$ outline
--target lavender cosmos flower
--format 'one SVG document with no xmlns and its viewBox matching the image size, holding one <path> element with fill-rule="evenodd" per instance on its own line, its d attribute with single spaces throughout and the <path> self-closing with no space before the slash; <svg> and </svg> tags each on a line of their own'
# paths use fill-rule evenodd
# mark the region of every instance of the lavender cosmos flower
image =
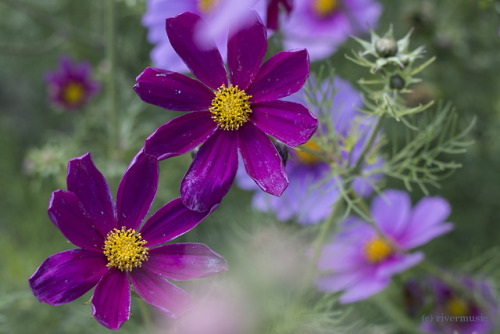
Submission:
<svg viewBox="0 0 500 334">
<path fill-rule="evenodd" d="M 344 291 L 340 299 L 340 303 L 348 303 L 364 299 L 379 292 L 388 286 L 392 275 L 403 271 L 419 263 L 424 257 L 422 252 L 408 253 L 409 250 L 426 243 L 432 239 L 451 230 L 452 224 L 442 222 L 450 214 L 450 206 L 445 200 L 439 197 L 427 197 L 421 200 L 412 211 L 409 196 L 404 192 L 393 190 L 387 190 L 379 197 L 375 198 L 371 209 L 371 213 L 375 223 L 393 245 L 389 244 L 377 234 L 375 230 L 367 223 L 352 218 L 346 225 L 346 230 L 334 238 L 333 242 L 324 248 L 318 264 L 319 269 L 328 273 L 317 280 L 317 285 L 320 290 L 331 292 Z"/>
<path fill-rule="evenodd" d="M 424 321 L 420 327 L 425 333 L 448 334 L 452 334 L 456 333 L 465 334 L 481 334 L 490 333 L 498 323 L 499 311 L 498 304 L 494 296 L 492 287 L 485 281 L 466 278 L 461 278 L 458 283 L 468 292 L 482 301 L 482 305 L 475 301 L 470 297 L 466 297 L 463 292 L 451 287 L 441 280 L 433 277 L 430 283 L 435 301 L 434 309 L 430 313 L 432 316 L 432 321 Z"/>
<path fill-rule="evenodd" d="M 148 28 L 148 40 L 155 45 L 150 55 L 154 66 L 167 69 L 178 72 L 188 72 L 189 70 L 181 59 L 176 53 L 172 47 L 165 33 L 165 19 L 186 12 L 192 12 L 204 18 L 208 23 L 208 27 L 201 26 L 196 27 L 195 40 L 203 46 L 206 39 L 214 39 L 217 46 L 225 56 L 229 27 L 236 28 L 247 23 L 248 13 L 248 8 L 252 8 L 258 11 L 261 16 L 265 15 L 265 5 L 264 0 L 185 0 L 181 1 L 177 0 L 148 0 L 145 14 L 142 19 L 142 24 Z"/>
<path fill-rule="evenodd" d="M 267 0 L 267 19 L 266 24 L 268 29 L 276 30 L 278 29 L 280 5 L 282 6 L 288 15 L 289 15 L 293 8 L 293 0 Z"/>
<path fill-rule="evenodd" d="M 281 29 L 284 35 L 284 46 L 287 48 L 307 48 L 313 61 L 323 59 L 331 55 L 336 49 L 336 47 L 342 43 L 351 35 L 366 31 L 368 30 L 368 26 L 374 27 L 381 12 L 381 6 L 372 0 L 295 0 L 294 9 Z"/>
<path fill-rule="evenodd" d="M 67 111 L 74 111 L 84 105 L 93 95 L 97 93 L 100 87 L 98 83 L 93 81 L 90 75 L 90 65 L 85 62 L 77 64 L 72 62 L 69 57 L 63 56 L 60 60 L 58 68 L 52 72 L 49 72 L 46 76 L 46 81 L 48 85 L 49 95 L 51 102 Z"/>
<path fill-rule="evenodd" d="M 267 135 L 271 136 L 290 146 L 296 146 L 307 142 L 318 126 L 316 118 L 302 104 L 277 100 L 299 90 L 309 75 L 309 63 L 307 50 L 280 52 L 261 65 L 267 46 L 266 29 L 258 16 L 253 12 L 253 23 L 232 35 L 228 42 L 228 64 L 230 84 L 219 52 L 213 44 L 210 48 L 200 49 L 194 41 L 195 27 L 202 23 L 202 19 L 194 13 L 185 13 L 173 18 L 167 19 L 166 28 L 171 44 L 199 81 L 178 73 L 149 67 L 137 77 L 137 83 L 134 88 L 140 97 L 146 102 L 169 109 L 183 111 L 194 111 L 180 116 L 164 124 L 146 140 L 145 149 L 147 153 L 164 159 L 185 153 L 202 144 L 181 184 L 181 196 L 185 205 L 192 210 L 205 211 L 220 201 L 232 185 L 238 166 L 238 151 L 241 155 L 247 174 L 266 192 L 279 196 L 288 185 L 286 170 L 276 149 Z"/>
<path fill-rule="evenodd" d="M 228 269 L 225 260 L 203 244 L 185 243 L 161 245 L 192 229 L 207 216 L 209 212 L 200 213 L 187 210 L 178 197 L 161 208 L 139 227 L 150 207 L 156 192 L 158 180 L 158 160 L 140 151 L 130 164 L 118 187 L 116 206 L 113 202 L 109 187 L 103 176 L 94 165 L 89 153 L 69 161 L 67 179 L 68 191 L 58 190 L 53 193 L 49 201 L 48 213 L 51 220 L 67 239 L 80 248 L 67 250 L 48 257 L 30 278 L 29 283 L 34 294 L 40 301 L 53 305 L 65 304 L 81 296 L 95 286 L 92 301 L 93 314 L 97 321 L 111 329 L 117 329 L 130 317 L 130 295 L 129 280 L 137 293 L 142 299 L 170 317 L 180 316 L 190 304 L 190 298 L 186 292 L 172 284 L 165 279 L 186 280 L 211 275 Z"/>
<path fill-rule="evenodd" d="M 237 177 L 238 185 L 243 189 L 256 191 L 253 200 L 253 205 L 257 210 L 265 212 L 273 211 L 279 220 L 288 220 L 295 217 L 300 224 L 314 224 L 323 220 L 331 213 L 333 205 L 339 197 L 339 185 L 343 182 L 339 177 L 335 179 L 331 177 L 331 165 L 304 151 L 296 150 L 290 150 L 291 157 L 286 166 L 290 184 L 280 197 L 271 196 L 259 190 L 239 167 Z M 347 165 L 348 157 L 347 146 L 351 146 L 353 161 L 360 155 L 371 129 L 372 119 L 363 115 L 355 109 L 362 106 L 361 95 L 347 82 L 337 77 L 335 77 L 332 85 L 326 81 L 321 84 L 316 94 L 319 101 L 325 93 L 325 100 L 331 101 L 331 109 L 327 111 L 332 122 L 338 144 L 341 149 L 338 165 Z M 353 181 L 353 189 L 361 196 L 368 196 L 372 191 L 371 182 L 376 182 L 382 175 L 372 175 L 367 178 L 359 177 Z M 312 150 L 317 150 L 322 131 L 318 131 L 304 146 Z M 363 173 L 381 164 L 382 160 L 376 157 L 371 165 L 367 162 L 362 165 Z M 305 93 L 301 91 L 286 99 L 305 104 Z M 314 114 L 320 114 L 317 107 L 312 110 Z"/>
</svg>

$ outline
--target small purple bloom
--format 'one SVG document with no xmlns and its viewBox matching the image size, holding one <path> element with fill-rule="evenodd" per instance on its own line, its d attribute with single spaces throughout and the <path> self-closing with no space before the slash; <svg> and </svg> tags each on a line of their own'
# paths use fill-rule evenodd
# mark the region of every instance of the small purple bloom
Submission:
<svg viewBox="0 0 500 334">
<path fill-rule="evenodd" d="M 183 280 L 209 276 L 227 270 L 227 263 L 223 258 L 202 244 L 193 243 L 163 244 L 189 231 L 202 221 L 210 212 L 195 212 L 187 209 L 178 198 L 163 206 L 140 227 L 154 199 L 157 187 L 159 170 L 157 159 L 146 154 L 141 150 L 128 167 L 118 187 L 116 204 L 114 204 L 108 184 L 93 163 L 89 153 L 69 161 L 67 179 L 68 191 L 58 190 L 52 193 L 49 204 L 48 213 L 51 220 L 67 239 L 80 248 L 67 250 L 48 257 L 30 278 L 29 283 L 36 298 L 51 305 L 61 305 L 75 300 L 95 286 L 92 301 L 93 315 L 99 323 L 111 329 L 117 329 L 130 317 L 130 283 L 141 298 L 169 317 L 177 317 L 184 313 L 190 304 L 189 295 L 166 279 Z"/>
<path fill-rule="evenodd" d="M 284 36 L 284 44 L 285 48 L 307 48 L 313 61 L 323 59 L 328 57 L 335 52 L 337 46 L 343 43 L 349 36 L 367 31 L 369 26 L 374 28 L 381 12 L 381 6 L 373 0 L 295 0 L 294 8 L 287 20 L 282 26 L 281 30 Z"/>
<path fill-rule="evenodd" d="M 433 309 L 430 313 L 432 320 L 423 322 L 420 328 L 426 333 L 447 334 L 452 334 L 456 333 L 465 334 L 483 334 L 490 333 L 498 323 L 498 320 L 500 315 L 497 301 L 494 295 L 491 285 L 482 280 L 475 280 L 468 278 L 462 278 L 457 281 L 467 291 L 483 301 L 482 306 L 469 297 L 464 296 L 464 293 L 459 291 L 455 288 L 449 286 L 444 282 L 436 278 L 432 278 L 430 285 L 435 300 L 435 304 Z"/>
<path fill-rule="evenodd" d="M 292 147 L 306 143 L 316 130 L 318 123 L 313 114 L 301 104 L 278 100 L 300 90 L 309 74 L 309 58 L 306 50 L 280 52 L 262 64 L 267 47 L 266 28 L 254 11 L 252 24 L 232 35 L 228 42 L 228 74 L 225 69 L 221 56 L 214 44 L 209 48 L 201 48 L 194 42 L 195 28 L 204 22 L 197 14 L 185 13 L 166 21 L 167 34 L 173 47 L 198 80 L 175 72 L 147 67 L 137 78 L 134 89 L 143 101 L 168 109 L 182 111 L 191 111 L 164 124 L 146 140 L 145 149 L 147 153 L 163 159 L 186 153 L 202 144 L 181 183 L 181 196 L 185 205 L 192 210 L 205 211 L 220 201 L 232 185 L 238 166 L 238 151 L 241 156 L 247 173 L 264 192 L 280 196 L 288 184 L 288 178 L 279 154 L 268 136 L 273 137 Z"/>
<path fill-rule="evenodd" d="M 46 77 L 46 81 L 48 85 L 48 91 L 51 102 L 67 111 L 74 111 L 80 108 L 94 95 L 98 92 L 100 85 L 96 82 L 92 80 L 90 73 L 90 65 L 86 62 L 78 63 L 73 63 L 69 57 L 63 56 L 60 60 L 58 68 L 52 72 L 47 73 Z"/>
<path fill-rule="evenodd" d="M 274 30 L 278 29 L 279 18 L 280 4 L 289 16 L 293 8 L 293 0 L 267 0 L 267 19 L 266 24 L 268 29 Z"/>
<path fill-rule="evenodd" d="M 369 297 L 383 290 L 389 285 L 391 276 L 407 269 L 419 263 L 424 257 L 423 252 L 407 253 L 412 249 L 426 243 L 432 239 L 449 231 L 453 228 L 452 224 L 443 222 L 448 216 L 450 212 L 450 207 L 447 201 L 439 197 L 424 197 L 412 210 L 410 199 L 407 193 L 394 190 L 387 190 L 374 200 L 371 209 L 372 218 L 384 235 L 393 245 L 389 244 L 377 234 L 372 226 L 355 218 L 347 220 L 345 230 L 334 238 L 332 242 L 325 247 L 317 265 L 326 274 L 317 280 L 317 286 L 321 291 L 334 292 L 344 291 L 339 302 L 346 303 L 358 301 Z"/>
</svg>

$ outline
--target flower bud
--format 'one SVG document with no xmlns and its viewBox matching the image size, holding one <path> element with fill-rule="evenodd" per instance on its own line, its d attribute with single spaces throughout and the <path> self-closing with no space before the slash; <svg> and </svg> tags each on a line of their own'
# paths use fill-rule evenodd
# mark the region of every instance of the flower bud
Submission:
<svg viewBox="0 0 500 334">
<path fill-rule="evenodd" d="M 391 89 L 394 89 L 399 90 L 405 87 L 405 82 L 403 78 L 401 76 L 397 75 L 394 75 L 390 77 L 390 81 L 389 84 Z"/>
<path fill-rule="evenodd" d="M 375 44 L 375 48 L 376 52 L 380 57 L 387 58 L 396 55 L 398 49 L 396 41 L 394 39 L 390 38 L 383 37 L 383 38 L 378 39 Z"/>
</svg>

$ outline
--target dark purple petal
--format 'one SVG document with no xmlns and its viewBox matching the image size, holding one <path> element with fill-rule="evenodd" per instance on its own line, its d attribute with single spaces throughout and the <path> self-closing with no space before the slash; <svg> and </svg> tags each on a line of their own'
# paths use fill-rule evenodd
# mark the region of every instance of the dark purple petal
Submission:
<svg viewBox="0 0 500 334">
<path fill-rule="evenodd" d="M 200 148 L 182 181 L 180 189 L 183 203 L 191 210 L 200 211 L 207 211 L 215 205 L 219 203 L 230 188 L 234 180 L 236 173 L 238 164 L 237 147 L 237 136 L 236 131 L 232 131 L 218 130 Z"/>
<path fill-rule="evenodd" d="M 30 288 L 37 299 L 51 305 L 61 305 L 72 301 L 81 296 L 94 287 L 108 269 L 106 266 L 107 262 L 104 254 L 91 251 L 79 249 L 73 249 L 58 253 L 53 255 L 46 259 L 29 279 Z"/>
<path fill-rule="evenodd" d="M 199 111 L 185 114 L 175 118 L 159 127 L 157 130 L 146 139 L 145 149 L 147 153 L 155 156 L 160 160 L 186 153 L 205 142 L 217 129 L 217 124 L 211 118 L 211 113 Z"/>
<path fill-rule="evenodd" d="M 117 225 L 116 224 L 113 200 L 108 184 L 102 174 L 98 171 L 93 162 L 89 152 L 77 158 L 71 159 L 68 164 L 67 183 L 68 190 L 78 196 L 82 202 L 96 228 L 104 236 Z"/>
<path fill-rule="evenodd" d="M 140 230 L 142 238 L 147 241 L 146 247 L 150 247 L 170 241 L 192 229 L 211 213 L 212 210 L 203 212 L 193 211 L 186 208 L 179 197 L 166 204 L 151 216 Z"/>
<path fill-rule="evenodd" d="M 265 54 L 267 49 L 267 33 L 265 27 L 256 13 L 251 11 L 251 23 L 232 34 L 228 42 L 228 68 L 230 77 L 230 81 L 233 86 L 238 86 L 240 90 L 245 90 L 258 72 L 262 63 Z"/>
<path fill-rule="evenodd" d="M 143 268 L 130 272 L 130 278 L 136 292 L 142 299 L 156 308 L 171 318 L 177 318 L 186 312 L 191 304 L 191 300 L 188 294 L 183 290 L 177 287 L 158 274 L 144 268 Z"/>
<path fill-rule="evenodd" d="M 203 28 L 203 21 L 198 15 L 188 12 L 184 13 L 166 20 L 166 29 L 168 37 L 173 48 L 182 59 L 194 75 L 197 78 L 211 88 L 216 89 L 222 85 L 228 85 L 224 64 L 221 56 L 213 41 L 202 41 L 208 45 L 202 47 L 196 37 L 196 29 Z"/>
<path fill-rule="evenodd" d="M 206 277 L 228 270 L 228 265 L 224 258 L 210 249 L 206 245 L 194 243 L 183 243 L 179 244 L 171 244 L 155 248 L 149 250 L 149 260 L 143 264 L 143 267 L 160 275 L 173 280 L 188 280 L 196 278 Z"/>
<path fill-rule="evenodd" d="M 269 138 L 252 123 L 248 122 L 238 130 L 238 147 L 244 163 L 246 172 L 257 184 L 262 190 L 276 196 L 280 196 L 286 188 L 288 184 L 288 177 L 281 158 L 275 147 Z"/>
<path fill-rule="evenodd" d="M 62 190 L 58 190 L 52 193 L 49 203 L 48 210 L 48 214 L 51 220 L 64 236 L 75 245 L 82 248 L 90 250 L 98 251 L 102 253 L 102 247 L 104 243 L 104 236 L 96 228 L 91 219 L 88 213 L 80 200 L 74 193 Z"/>
<path fill-rule="evenodd" d="M 193 111 L 208 110 L 214 97 L 214 93 L 208 88 L 200 82 L 182 74 L 165 70 L 154 68 L 146 68 L 136 79 L 136 83 L 133 88 L 142 100 L 160 107 L 172 110 L 181 111 Z"/>
<path fill-rule="evenodd" d="M 280 52 L 272 57 L 264 63 L 252 84 L 247 89 L 246 93 L 251 96 L 250 101 L 254 103 L 262 101 L 266 101 L 275 100 L 289 95 L 299 90 L 304 84 L 309 75 L 309 57 L 307 52 L 304 48 L 303 50 Z"/>
<path fill-rule="evenodd" d="M 294 147 L 306 143 L 315 132 L 318 126 L 318 122 L 315 116 L 306 108 L 302 105 L 297 103 L 285 101 L 269 101 L 252 104 L 252 113 L 250 119 L 258 128 L 267 134 L 279 140 L 289 146 Z"/>
<path fill-rule="evenodd" d="M 105 276 L 104 275 L 95 288 L 91 303 L 93 311 L 93 315 L 97 321 L 106 327 L 112 329 L 119 329 L 123 323 L 129 319 L 130 309 L 130 291 L 129 284 L 126 272 L 122 272 L 112 267 Z"/>
<path fill-rule="evenodd" d="M 128 229 L 131 228 L 135 230 L 138 228 L 150 208 L 155 196 L 158 184 L 159 167 L 157 159 L 153 156 L 144 153 L 143 148 L 134 158 L 124 174 L 117 191 L 117 201 L 116 205 L 117 211 L 118 227 L 124 226 Z"/>
</svg>

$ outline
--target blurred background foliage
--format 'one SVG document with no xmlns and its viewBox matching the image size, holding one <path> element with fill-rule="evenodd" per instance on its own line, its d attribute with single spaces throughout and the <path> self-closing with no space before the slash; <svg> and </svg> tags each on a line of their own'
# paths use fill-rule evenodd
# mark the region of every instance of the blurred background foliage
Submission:
<svg viewBox="0 0 500 334">
<path fill-rule="evenodd" d="M 144 0 L 123 0 L 115 2 L 116 32 L 113 41 L 116 47 L 116 70 L 113 75 L 117 93 L 119 139 L 114 148 L 109 148 L 109 102 L 106 96 L 111 73 L 106 56 L 107 35 L 106 30 L 107 2 L 98 0 L 78 1 L 50 0 L 0 0 L 0 232 L 0 333 L 103 333 L 109 331 L 92 319 L 90 305 L 81 305 L 90 298 L 89 294 L 75 302 L 57 307 L 39 303 L 29 291 L 27 279 L 47 256 L 72 247 L 51 223 L 46 212 L 50 192 L 65 187 L 65 170 L 68 159 L 90 151 L 99 169 L 107 175 L 113 193 L 126 166 L 151 132 L 174 115 L 140 101 L 132 89 L 136 77 L 149 63 L 150 46 L 140 21 L 145 9 Z M 396 38 L 400 38 L 413 28 L 412 46 L 425 45 L 429 58 L 436 54 L 437 60 L 422 74 L 423 83 L 416 86 L 408 97 L 409 105 L 434 100 L 452 102 L 465 125 L 477 116 L 477 123 L 471 135 L 474 142 L 465 155 L 449 157 L 463 164 L 463 168 L 442 181 L 440 189 L 430 188 L 431 194 L 445 197 L 452 205 L 451 221 L 456 224 L 455 231 L 423 247 L 428 259 L 457 273 L 472 271 L 476 275 L 485 275 L 498 284 L 500 280 L 499 252 L 500 186 L 500 72 L 499 2 L 484 0 L 383 0 L 384 10 L 376 32 L 383 33 L 393 23 Z M 251 211 L 251 194 L 233 187 L 217 211 L 202 224 L 181 239 L 204 243 L 227 258 L 230 267 L 248 282 L 258 280 L 251 275 L 256 255 L 266 259 L 271 268 L 276 250 L 270 247 L 283 234 L 292 235 L 297 253 L 307 248 L 304 231 L 293 222 L 279 223 L 271 216 Z M 49 104 L 44 76 L 46 72 L 55 68 L 61 54 L 71 55 L 75 61 L 87 60 L 92 64 L 94 77 L 102 83 L 102 90 L 84 109 L 76 113 L 64 113 Z M 373 308 L 374 299 L 343 308 L 350 311 L 338 319 L 338 333 L 360 332 L 353 327 L 372 324 L 367 333 L 398 333 L 398 328 L 383 307 Z M 185 155 L 161 164 L 160 188 L 153 209 L 178 196 L 179 181 L 190 163 L 190 155 Z M 367 74 L 346 59 L 345 54 L 360 47 L 350 39 L 329 60 L 339 76 L 354 82 Z M 269 318 L 279 306 L 287 305 L 290 287 L 280 286 L 281 296 L 262 302 L 261 312 Z M 120 330 L 126 333 L 146 332 L 137 301 L 132 302 L 132 318 Z M 383 294 L 400 301 L 401 285 L 396 282 Z M 387 187 L 404 188 L 400 181 L 387 180 Z M 33 173 L 34 162 L 46 166 L 41 173 Z M 316 333 L 302 321 L 302 333 Z M 423 194 L 416 189 L 411 195 L 415 202 Z M 262 242 L 264 254 L 257 254 Z M 394 122 L 387 122 L 386 127 L 396 126 Z"/>
</svg>

